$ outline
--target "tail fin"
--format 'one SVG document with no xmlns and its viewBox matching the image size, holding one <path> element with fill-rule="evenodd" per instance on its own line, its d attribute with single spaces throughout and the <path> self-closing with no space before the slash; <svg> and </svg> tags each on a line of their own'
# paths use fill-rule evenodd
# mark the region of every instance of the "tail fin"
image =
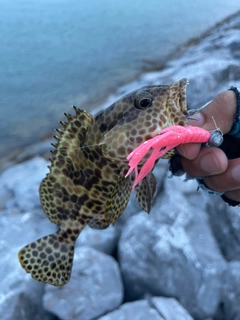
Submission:
<svg viewBox="0 0 240 320">
<path fill-rule="evenodd" d="M 64 242 L 63 238 L 60 234 L 56 233 L 41 238 L 36 241 L 31 243 L 20 250 L 18 254 L 18 257 L 22 267 L 26 270 L 27 273 L 31 273 L 31 275 L 34 279 L 38 281 L 42 281 L 56 286 L 61 286 L 65 284 L 69 281 L 71 273 L 72 268 L 72 264 L 74 252 L 74 240 L 71 244 Z"/>
</svg>

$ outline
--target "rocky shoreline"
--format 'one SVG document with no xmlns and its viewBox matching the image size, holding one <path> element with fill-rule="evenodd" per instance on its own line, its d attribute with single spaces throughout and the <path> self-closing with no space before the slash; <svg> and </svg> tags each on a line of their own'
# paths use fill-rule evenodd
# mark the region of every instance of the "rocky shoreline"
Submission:
<svg viewBox="0 0 240 320">
<path fill-rule="evenodd" d="M 46 140 L 33 148 L 27 148 L 2 167 L 0 178 L 0 208 L 1 256 L 0 319 L 5 320 L 95 320 L 127 319 L 142 320 L 148 319 L 159 320 L 221 320 L 240 319 L 240 212 L 238 207 L 231 208 L 218 197 L 207 195 L 197 189 L 196 181 L 183 182 L 183 178 L 176 177 L 166 180 L 168 167 L 166 162 L 160 161 L 155 171 L 158 183 L 158 188 L 152 212 L 149 216 L 139 208 L 133 195 L 125 212 L 115 225 L 103 230 L 85 229 L 77 241 L 74 265 L 71 281 L 62 288 L 54 287 L 34 281 L 20 266 L 17 259 L 17 252 L 24 244 L 55 231 L 55 226 L 50 223 L 43 213 L 40 204 L 38 192 L 39 184 L 49 170 L 47 158 L 50 141 Z M 188 89 L 188 103 L 191 108 L 199 107 L 232 85 L 240 87 L 240 12 L 212 30 L 194 46 L 187 48 L 167 62 L 164 70 L 148 72 L 132 83 L 120 88 L 118 92 L 107 100 L 103 107 L 107 106 L 119 96 L 143 85 L 160 83 L 169 84 L 187 76 L 190 82 Z"/>
</svg>

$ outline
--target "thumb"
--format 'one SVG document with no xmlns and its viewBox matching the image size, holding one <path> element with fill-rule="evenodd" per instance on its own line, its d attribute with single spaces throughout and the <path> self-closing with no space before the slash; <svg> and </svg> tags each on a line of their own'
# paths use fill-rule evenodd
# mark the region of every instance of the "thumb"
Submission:
<svg viewBox="0 0 240 320">
<path fill-rule="evenodd" d="M 216 129 L 216 127 L 218 128 L 225 134 L 230 131 L 236 111 L 237 102 L 236 99 L 236 95 L 232 90 L 228 90 L 221 93 L 213 100 L 198 112 L 192 115 L 190 120 L 188 121 L 188 125 L 197 126 L 201 127 L 209 131 Z"/>
</svg>

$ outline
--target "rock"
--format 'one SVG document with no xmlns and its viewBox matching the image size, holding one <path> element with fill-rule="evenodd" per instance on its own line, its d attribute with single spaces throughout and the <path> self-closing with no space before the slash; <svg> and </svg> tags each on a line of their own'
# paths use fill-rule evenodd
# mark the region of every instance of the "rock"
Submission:
<svg viewBox="0 0 240 320">
<path fill-rule="evenodd" d="M 77 240 L 76 245 L 76 247 L 81 246 L 89 246 L 95 249 L 105 253 L 108 254 L 113 254 L 117 247 L 117 244 L 119 236 L 118 229 L 113 226 L 110 225 L 109 227 L 103 230 L 99 229 L 93 229 L 87 226 L 86 226 Z"/>
<path fill-rule="evenodd" d="M 165 320 L 154 308 L 150 306 L 148 301 L 146 300 L 138 300 L 140 301 L 135 301 L 130 303 L 126 303 L 121 306 L 118 310 L 114 310 L 114 311 L 98 319 L 99 320 L 131 320 L 129 319 L 136 320 L 145 320 L 149 319 L 154 320 Z"/>
<path fill-rule="evenodd" d="M 234 261 L 229 263 L 223 280 L 224 285 L 223 286 L 223 305 L 224 315 L 223 319 L 226 320 L 240 319 L 240 303 L 239 305 L 240 297 L 240 261 Z"/>
<path fill-rule="evenodd" d="M 182 202 L 184 203 L 187 202 L 187 206 L 191 208 L 196 206 L 204 211 L 210 195 L 206 193 L 202 190 L 198 188 L 198 182 L 194 179 L 188 179 L 184 176 L 178 177 L 173 176 L 173 178 L 169 173 L 169 178 L 165 180 L 164 189 L 164 193 L 162 193 L 162 200 L 158 197 L 155 201 L 161 203 L 162 201 L 166 202 L 165 198 L 169 198 L 169 205 L 177 202 L 177 205 Z M 175 208 L 173 205 L 173 211 Z"/>
<path fill-rule="evenodd" d="M 137 320 L 144 320 L 148 319 L 155 320 L 194 320 L 189 314 L 180 304 L 177 300 L 173 298 L 155 297 L 149 298 L 145 300 L 140 300 L 123 304 L 119 309 L 115 310 L 100 318 L 97 320 L 113 320 L 117 319 L 126 320 L 132 319 Z"/>
<path fill-rule="evenodd" d="M 201 207 L 201 193 L 198 201 L 193 204 L 188 200 L 189 196 L 184 190 L 184 184 L 179 181 L 177 189 L 173 182 L 169 179 L 166 186 L 166 192 L 157 199 L 152 212 L 149 216 L 142 212 L 132 217 L 127 221 L 119 242 L 119 261 L 125 287 L 125 293 L 128 300 L 140 299 L 147 293 L 154 295 L 159 295 L 175 297 L 194 318 L 199 319 L 213 316 L 219 303 L 222 284 L 222 276 L 226 267 L 226 263 L 220 253 L 209 226 L 207 214 Z M 192 194 L 196 193 L 193 189 Z"/>
<path fill-rule="evenodd" d="M 13 210 L 25 211 L 29 211 L 36 207 L 40 207 L 40 202 L 38 190 L 40 184 L 42 180 L 50 170 L 46 167 L 49 163 L 44 159 L 40 157 L 36 157 L 23 163 L 18 164 L 5 170 L 0 176 L 0 185 L 2 186 L 0 190 L 0 198 L 7 199 L 5 203 L 5 208 Z M 5 189 L 5 191 L 1 193 L 1 189 Z M 11 199 L 9 199 L 9 194 L 11 194 Z"/>
<path fill-rule="evenodd" d="M 15 213 L 10 214 L 6 211 L 1 211 L 0 228 L 1 239 L 0 250 L 1 259 L 0 270 L 1 277 L 0 284 L 0 320 L 10 320 L 14 319 L 23 320 L 30 320 L 34 319 L 39 320 L 41 319 L 48 320 L 56 319 L 42 308 L 42 297 L 44 284 L 35 281 L 22 269 L 17 257 L 17 253 L 21 247 L 45 234 L 50 233 L 55 229 L 43 216 L 42 212 L 24 213 L 19 214 Z"/>
<path fill-rule="evenodd" d="M 40 284 L 33 285 L 33 283 L 30 284 L 27 280 L 25 285 L 28 285 L 28 288 L 19 288 L 18 293 L 14 292 L 11 292 L 7 295 L 1 299 L 0 308 L 0 314 L 1 320 L 45 320 L 58 320 L 55 316 L 43 310 L 41 302 L 41 298 L 43 291 L 43 286 L 37 286 Z"/>
<path fill-rule="evenodd" d="M 87 320 L 94 319 L 116 308 L 121 304 L 123 297 L 123 289 L 121 277 L 118 265 L 113 258 L 90 247 L 77 247 L 75 253 L 72 274 L 70 282 L 63 287 L 54 287 L 46 284 L 43 302 L 45 309 L 51 312 L 64 320 Z"/>
<path fill-rule="evenodd" d="M 176 299 L 172 298 L 158 297 L 154 297 L 150 299 L 152 304 L 156 309 L 160 315 L 162 315 L 164 320 L 175 320 L 177 315 L 177 320 L 194 320 L 189 314 Z"/>
<path fill-rule="evenodd" d="M 9 200 L 10 202 L 12 197 L 11 191 L 7 189 L 5 185 L 1 184 L 1 175 L 0 177 L 0 210 L 4 210 L 5 206 L 6 208 L 6 204 Z"/>
<path fill-rule="evenodd" d="M 208 200 L 206 209 L 209 215 L 210 222 L 213 233 L 224 256 L 227 261 L 236 260 L 240 260 L 240 224 L 239 207 L 231 207 L 226 203 L 218 197 L 212 197 Z"/>
<path fill-rule="evenodd" d="M 0 318 L 3 320 L 10 320 L 14 319 L 25 320 L 39 319 L 50 320 L 57 318 L 45 311 L 42 306 L 43 283 L 39 283 L 32 279 L 30 275 L 25 272 L 18 261 L 17 254 L 20 248 L 44 235 L 54 232 L 56 227 L 48 221 L 40 208 L 38 190 L 40 182 L 47 172 L 47 162 L 41 158 L 35 158 L 7 169 L 0 175 L 0 202 L 3 209 L 0 213 L 0 226 L 1 242 L 0 249 L 1 257 L 0 272 L 1 276 L 0 295 Z M 28 210 L 32 212 L 25 212 Z"/>
</svg>

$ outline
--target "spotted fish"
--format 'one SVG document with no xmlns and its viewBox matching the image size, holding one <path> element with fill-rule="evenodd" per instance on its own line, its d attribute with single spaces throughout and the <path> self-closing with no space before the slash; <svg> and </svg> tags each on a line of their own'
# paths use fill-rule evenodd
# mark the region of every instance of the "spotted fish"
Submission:
<svg viewBox="0 0 240 320">
<path fill-rule="evenodd" d="M 22 266 L 34 279 L 58 286 L 66 284 L 70 278 L 74 253 L 75 242 L 80 233 L 86 225 L 98 229 L 104 229 L 117 220 L 127 206 L 134 178 L 134 172 L 125 179 L 128 168 L 127 155 L 143 142 L 155 136 L 161 129 L 173 125 L 184 125 L 187 116 L 186 101 L 186 93 L 187 79 L 183 79 L 171 85 L 145 86 L 124 96 L 108 108 L 94 117 L 85 111 L 75 107 L 75 116 L 65 114 L 68 122 L 61 122 L 63 129 L 57 130 L 59 134 L 55 137 L 57 141 L 54 145 L 53 156 L 51 160 L 50 171 L 40 185 L 40 197 L 43 210 L 51 222 L 58 225 L 58 230 L 54 233 L 39 239 L 29 244 L 20 250 L 18 256 Z M 136 197 L 142 209 L 149 213 L 151 209 L 151 204 L 156 188 L 156 182 L 153 174 L 149 173 L 136 187 Z"/>
</svg>

